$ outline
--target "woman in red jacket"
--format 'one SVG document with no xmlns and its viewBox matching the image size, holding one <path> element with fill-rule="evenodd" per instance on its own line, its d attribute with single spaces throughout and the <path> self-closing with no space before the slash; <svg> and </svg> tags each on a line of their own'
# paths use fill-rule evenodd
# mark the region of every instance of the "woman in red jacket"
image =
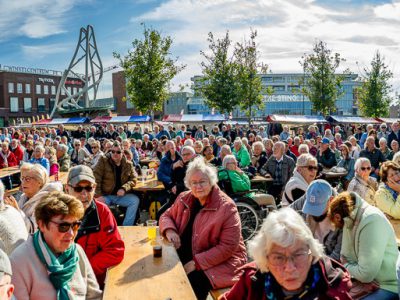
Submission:
<svg viewBox="0 0 400 300">
<path fill-rule="evenodd" d="M 242 268 L 243 273 L 240 279 L 229 292 L 220 297 L 220 300 L 249 300 L 256 299 L 265 300 L 302 299 L 306 300 L 323 299 L 348 300 L 352 299 L 349 293 L 351 285 L 350 276 L 347 270 L 337 262 L 324 255 L 323 246 L 316 240 L 300 215 L 290 208 L 284 208 L 269 214 L 258 233 L 249 243 L 249 254 L 254 258 L 253 262 L 248 264 Z"/>
<path fill-rule="evenodd" d="M 232 286 L 239 278 L 241 268 L 247 261 L 246 251 L 241 233 L 241 227 L 240 218 L 235 204 L 217 185 L 217 172 L 215 168 L 205 163 L 203 157 L 198 157 L 189 164 L 184 181 L 186 186 L 189 190 L 180 194 L 174 204 L 160 218 L 160 233 L 174 244 L 195 293 L 198 299 L 206 299 L 209 291 L 213 289 Z"/>
</svg>

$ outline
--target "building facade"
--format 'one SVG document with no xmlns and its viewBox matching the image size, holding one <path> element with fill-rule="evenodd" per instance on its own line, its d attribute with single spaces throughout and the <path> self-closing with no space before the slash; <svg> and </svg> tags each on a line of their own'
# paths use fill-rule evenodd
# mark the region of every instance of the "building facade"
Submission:
<svg viewBox="0 0 400 300">
<path fill-rule="evenodd" d="M 61 79 L 62 72 L 51 70 L 4 66 L 0 66 L 0 127 L 15 125 L 22 123 L 26 123 L 33 120 L 33 117 L 37 118 L 41 118 L 50 114 L 55 104 L 56 92 Z M 74 78 L 68 78 L 65 85 L 71 94 L 75 93 L 83 88 L 83 83 L 80 79 Z M 61 99 L 65 98 L 65 93 L 61 93 Z"/>
</svg>

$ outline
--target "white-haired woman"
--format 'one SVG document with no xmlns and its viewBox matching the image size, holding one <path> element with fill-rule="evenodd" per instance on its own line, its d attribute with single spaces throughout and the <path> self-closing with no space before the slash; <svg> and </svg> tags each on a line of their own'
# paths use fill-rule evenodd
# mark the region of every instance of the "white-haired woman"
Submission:
<svg viewBox="0 0 400 300">
<path fill-rule="evenodd" d="M 291 178 L 290 178 L 285 187 L 282 199 L 282 206 L 288 206 L 299 198 L 304 195 L 309 185 L 316 177 L 318 170 L 318 163 L 316 158 L 310 154 L 303 154 L 298 157 L 296 164 L 296 167 Z"/>
<path fill-rule="evenodd" d="M 45 148 L 40 144 L 35 146 L 34 151 L 32 157 L 29 161 L 29 163 L 35 164 L 39 164 L 43 166 L 47 171 L 47 174 L 50 174 L 50 164 L 48 159 L 44 157 L 45 153 Z"/>
<path fill-rule="evenodd" d="M 93 153 L 92 158 L 89 164 L 89 165 L 92 169 L 97 163 L 100 157 L 104 155 L 104 154 L 101 150 L 100 142 L 96 140 L 91 143 L 91 148 Z"/>
<path fill-rule="evenodd" d="M 309 228 L 300 215 L 290 208 L 285 208 L 268 214 L 258 234 L 249 242 L 249 255 L 255 260 L 242 268 L 244 271 L 239 281 L 234 285 L 232 289 L 220 298 L 224 300 L 275 299 L 306 299 L 352 299 L 349 293 L 350 285 L 350 275 L 344 267 L 335 261 L 324 255 L 323 246 L 313 236 Z"/>
<path fill-rule="evenodd" d="M 62 191 L 64 186 L 59 182 L 49 182 L 48 174 L 44 167 L 38 164 L 24 163 L 21 167 L 21 190 L 23 193 L 18 202 L 12 197 L 5 199 L 6 203 L 13 206 L 20 211 L 24 219 L 26 227 L 29 233 L 34 233 L 37 229 L 37 225 L 34 214 L 35 208 L 42 198 L 50 192 L 55 191 Z"/>
<path fill-rule="evenodd" d="M 355 165 L 355 176 L 350 182 L 347 189 L 348 192 L 356 192 L 359 196 L 370 204 L 374 206 L 374 197 L 376 192 L 378 188 L 378 184 L 375 178 L 370 176 L 371 170 L 371 164 L 369 158 L 361 157 L 356 160 Z"/>
<path fill-rule="evenodd" d="M 264 146 L 262 142 L 258 141 L 256 142 L 254 142 L 252 146 L 252 155 L 251 160 L 252 166 L 256 168 L 258 174 L 260 171 L 260 170 L 264 164 L 268 161 L 268 157 Z"/>
<path fill-rule="evenodd" d="M 197 157 L 189 164 L 184 181 L 186 186 L 189 190 L 181 193 L 173 205 L 160 218 L 160 232 L 168 241 L 173 243 L 176 249 L 196 295 L 198 299 L 206 299 L 209 291 L 213 289 L 232 286 L 239 278 L 240 272 L 239 268 L 245 264 L 247 259 L 246 251 L 241 233 L 240 218 L 235 204 L 217 185 L 217 172 L 215 168 L 205 163 L 203 157 Z"/>
</svg>

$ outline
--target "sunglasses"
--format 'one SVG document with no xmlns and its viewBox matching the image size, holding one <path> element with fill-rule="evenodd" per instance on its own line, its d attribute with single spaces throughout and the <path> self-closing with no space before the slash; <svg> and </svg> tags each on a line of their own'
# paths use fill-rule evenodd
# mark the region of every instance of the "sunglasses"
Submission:
<svg viewBox="0 0 400 300">
<path fill-rule="evenodd" d="M 318 171 L 318 167 L 316 166 L 306 166 L 309 171 L 315 171 L 313 170 Z"/>
<path fill-rule="evenodd" d="M 60 233 L 65 233 L 69 231 L 72 228 L 73 231 L 77 231 L 82 223 L 81 221 L 77 221 L 72 223 L 64 222 L 60 223 L 50 220 L 50 222 L 56 224 Z"/>
<path fill-rule="evenodd" d="M 86 190 L 88 192 L 92 192 L 94 188 L 93 186 L 84 186 L 86 187 L 79 186 L 75 186 L 75 187 L 70 185 L 74 190 L 76 193 L 80 193 L 84 190 Z"/>
<path fill-rule="evenodd" d="M 111 150 L 112 154 L 120 154 L 123 152 L 119 150 L 118 151 L 112 150 L 112 152 Z"/>
<path fill-rule="evenodd" d="M 367 170 L 370 171 L 371 169 L 371 167 L 361 167 L 360 169 L 363 171 Z"/>
</svg>

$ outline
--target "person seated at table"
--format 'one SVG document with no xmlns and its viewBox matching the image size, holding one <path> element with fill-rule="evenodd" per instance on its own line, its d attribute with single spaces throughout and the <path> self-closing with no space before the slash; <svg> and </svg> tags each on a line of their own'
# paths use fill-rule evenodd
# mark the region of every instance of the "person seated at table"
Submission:
<svg viewBox="0 0 400 300">
<path fill-rule="evenodd" d="M 382 153 L 386 160 L 392 160 L 393 156 L 393 152 L 392 151 L 387 145 L 387 141 L 383 136 L 379 141 L 379 149 Z"/>
<path fill-rule="evenodd" d="M 4 195 L 5 189 L 3 184 L 0 180 L 0 249 L 4 250 L 9 256 L 14 249 L 28 238 L 28 233 L 26 228 L 25 223 L 20 213 L 15 207 L 5 204 Z M 1 292 L 0 294 L 0 300 L 1 298 Z"/>
<path fill-rule="evenodd" d="M 272 140 L 273 139 L 263 138 L 262 142 L 264 146 L 266 154 L 267 154 L 268 160 L 272 155 L 273 151 L 272 151 L 274 143 Z"/>
<path fill-rule="evenodd" d="M 68 194 L 73 196 L 82 202 L 85 211 L 82 222 L 74 241 L 79 244 L 84 250 L 89 260 L 101 288 L 104 288 L 104 282 L 108 268 L 120 263 L 123 259 L 125 246 L 119 232 L 115 218 L 107 205 L 93 199 L 96 186 L 95 178 L 92 169 L 87 166 L 82 165 L 71 168 L 68 174 L 67 186 L 66 189 Z"/>
<path fill-rule="evenodd" d="M 59 166 L 57 160 L 56 154 L 56 150 L 52 147 L 46 147 L 45 150 L 45 158 L 49 159 L 50 171 L 49 175 L 51 176 L 57 174 L 59 171 Z"/>
<path fill-rule="evenodd" d="M 81 164 L 89 163 L 91 159 L 91 156 L 84 146 L 83 148 L 81 142 L 81 141 L 77 139 L 75 139 L 73 143 L 74 147 L 70 155 L 71 159 L 71 162 L 72 166 L 78 165 Z"/>
<path fill-rule="evenodd" d="M 59 170 L 62 172 L 67 172 L 69 169 L 71 164 L 70 157 L 68 154 L 68 146 L 67 146 L 63 144 L 59 144 L 56 149 L 57 149 L 56 153 L 57 159 L 59 166 Z"/>
<path fill-rule="evenodd" d="M 195 150 L 197 155 L 202 155 L 203 148 L 203 144 L 202 141 L 198 140 L 194 142 L 193 147 Z"/>
<path fill-rule="evenodd" d="M 25 143 L 25 149 L 23 159 L 24 162 L 28 162 L 32 157 L 34 151 L 33 142 L 32 140 L 27 140 Z"/>
<path fill-rule="evenodd" d="M 13 139 L 11 142 L 10 146 L 10 150 L 14 155 L 17 161 L 17 165 L 20 165 L 20 162 L 23 161 L 24 154 L 24 150 L 22 148 L 18 139 Z"/>
<path fill-rule="evenodd" d="M 213 154 L 213 150 L 212 146 L 208 145 L 203 148 L 202 154 L 206 162 L 209 163 L 213 164 L 213 160 L 214 162 L 216 159 Z"/>
<path fill-rule="evenodd" d="M 132 189 L 136 184 L 137 179 L 137 175 L 132 162 L 127 160 L 123 155 L 122 146 L 118 141 L 114 141 L 111 152 L 100 157 L 93 170 L 96 180 L 95 199 L 108 205 L 118 205 L 127 208 L 123 224 L 123 226 L 129 226 L 134 225 L 135 220 L 140 201 L 136 195 L 131 193 Z"/>
<path fill-rule="evenodd" d="M 359 157 L 364 157 L 368 158 L 371 164 L 372 169 L 371 170 L 371 176 L 377 178 L 378 178 L 380 164 L 384 162 L 386 160 L 382 153 L 375 145 L 375 138 L 372 136 L 368 136 L 365 143 L 365 149 L 361 150 Z"/>
<path fill-rule="evenodd" d="M 97 163 L 101 156 L 102 156 L 105 154 L 101 151 L 100 146 L 100 142 L 98 141 L 94 141 L 93 143 L 92 141 L 91 147 L 93 154 L 91 158 L 91 160 L 88 165 L 89 166 L 93 169 Z"/>
<path fill-rule="evenodd" d="M 252 148 L 253 151 L 252 152 L 251 163 L 254 168 L 256 168 L 257 173 L 260 173 L 260 171 L 263 165 L 268 161 L 268 157 L 263 144 L 263 143 L 258 141 L 253 143 Z"/>
<path fill-rule="evenodd" d="M 388 161 L 381 165 L 380 172 L 381 183 L 378 189 L 375 194 L 374 198 L 374 202 L 376 206 L 389 216 L 395 219 L 400 219 L 400 166 L 394 162 Z"/>
<path fill-rule="evenodd" d="M 98 285 L 94 272 L 84 251 L 80 246 L 73 242 L 84 214 L 84 209 L 82 203 L 74 197 L 60 192 L 52 192 L 42 199 L 35 209 L 35 217 L 38 223 L 39 230 L 13 252 L 10 258 L 13 271 L 12 282 L 15 286 L 15 296 L 19 299 L 102 299 L 102 293 Z"/>
<path fill-rule="evenodd" d="M 279 204 L 281 197 L 282 189 L 293 175 L 295 164 L 294 160 L 290 157 L 284 154 L 285 148 L 285 144 L 282 142 L 276 142 L 273 147 L 273 153 L 265 165 L 261 168 L 260 173 L 263 176 L 271 176 L 273 179 L 273 183 L 268 191 L 276 200 Z"/>
<path fill-rule="evenodd" d="M 167 190 L 171 189 L 173 186 L 171 175 L 173 170 L 172 168 L 173 164 L 182 159 L 180 154 L 176 151 L 176 147 L 174 142 L 172 141 L 167 141 L 166 144 L 166 149 L 167 151 L 165 155 L 161 160 L 160 165 L 157 171 L 157 174 L 158 180 L 162 182 Z"/>
<path fill-rule="evenodd" d="M 203 158 L 197 157 L 189 164 L 185 178 L 185 185 L 189 190 L 180 194 L 174 204 L 160 218 L 160 233 L 176 248 L 197 299 L 206 299 L 209 290 L 232 286 L 239 279 L 240 269 L 247 261 L 246 250 L 241 233 L 241 222 L 235 203 L 223 192 L 219 188 L 217 184 L 218 179 L 215 167 L 205 163 Z"/>
<path fill-rule="evenodd" d="M 3 142 L 2 144 L 1 142 L 0 161 L 0 169 L 16 166 L 18 165 L 17 160 L 13 152 L 11 150 L 10 152 L 9 143 L 7 142 Z"/>
<path fill-rule="evenodd" d="M 250 155 L 248 151 L 240 138 L 236 138 L 234 142 L 234 146 L 232 152 L 235 156 L 239 164 L 240 169 L 241 168 L 244 168 L 250 165 L 251 164 Z"/>
<path fill-rule="evenodd" d="M 148 134 L 144 134 L 143 137 L 143 142 L 141 146 L 141 149 L 146 153 L 151 152 L 153 150 L 153 146 L 152 142 L 151 142 Z"/>
<path fill-rule="evenodd" d="M 397 289 L 396 268 L 396 262 L 399 254 L 396 242 L 396 237 L 391 224 L 382 212 L 377 208 L 369 204 L 365 201 L 356 193 L 343 192 L 329 202 L 328 216 L 336 228 L 343 228 L 343 235 L 341 253 L 341 262 L 351 275 L 354 284 L 358 285 L 357 281 L 367 284 L 374 281 L 379 285 L 378 290 L 361 299 L 398 299 Z"/>
<path fill-rule="evenodd" d="M 215 158 L 217 159 L 213 161 L 212 164 L 217 167 L 221 167 L 222 165 L 223 160 L 226 155 L 228 155 L 232 154 L 232 151 L 229 145 L 223 145 L 220 150 L 219 155 L 219 157 Z"/>
<path fill-rule="evenodd" d="M 315 179 L 318 171 L 318 164 L 316 158 L 309 154 L 303 154 L 298 157 L 296 164 L 296 168 L 294 170 L 293 175 L 289 180 L 285 186 L 284 192 L 282 198 L 282 206 L 287 206 L 289 205 L 305 194 L 306 191 L 311 182 Z"/>
<path fill-rule="evenodd" d="M 310 153 L 309 148 L 310 147 L 306 144 L 301 144 L 298 149 L 299 155 L 306 154 Z"/>
<path fill-rule="evenodd" d="M 371 164 L 368 158 L 360 157 L 355 163 L 355 176 L 350 182 L 348 186 L 347 191 L 352 192 L 356 192 L 359 196 L 373 206 L 375 203 L 374 196 L 378 188 L 378 184 L 375 178 L 370 176 L 371 168 Z"/>
<path fill-rule="evenodd" d="M 339 161 L 337 166 L 346 169 L 347 173 L 347 174 L 342 180 L 344 186 L 344 190 L 347 190 L 347 187 L 350 181 L 354 178 L 355 168 L 355 161 L 350 155 L 350 151 L 347 145 L 346 144 L 342 144 L 340 148 L 341 150 L 341 158 Z"/>
<path fill-rule="evenodd" d="M 39 164 L 43 166 L 46 170 L 49 175 L 50 171 L 50 165 L 49 161 L 45 156 L 44 158 L 45 152 L 45 148 L 40 144 L 39 144 L 35 146 L 34 152 L 32 157 L 29 161 L 29 163 L 34 164 Z"/>
<path fill-rule="evenodd" d="M 330 141 L 328 138 L 324 137 L 321 141 L 320 147 L 318 152 L 317 153 L 316 157 L 319 164 L 321 164 L 323 168 L 327 168 L 329 169 L 333 167 L 337 164 L 334 152 L 330 149 Z"/>
<path fill-rule="evenodd" d="M 144 158 L 146 155 L 145 151 L 142 149 L 143 141 L 140 139 L 136 139 L 135 146 L 136 150 L 138 153 L 140 159 Z"/>
<path fill-rule="evenodd" d="M 127 150 L 131 152 L 132 158 L 129 160 L 133 162 L 135 166 L 139 166 L 139 155 L 134 145 L 136 144 L 131 144 L 131 141 L 128 139 L 124 139 L 121 144 L 123 149 L 123 150 Z"/>
<path fill-rule="evenodd" d="M 238 282 L 226 293 L 219 300 L 284 299 L 335 299 L 348 300 L 352 299 L 349 292 L 351 286 L 349 273 L 342 265 L 325 255 L 323 247 L 319 241 L 313 237 L 312 232 L 301 217 L 292 208 L 283 208 L 268 214 L 256 236 L 248 243 L 249 255 L 255 260 L 242 268 L 243 272 Z"/>
</svg>

